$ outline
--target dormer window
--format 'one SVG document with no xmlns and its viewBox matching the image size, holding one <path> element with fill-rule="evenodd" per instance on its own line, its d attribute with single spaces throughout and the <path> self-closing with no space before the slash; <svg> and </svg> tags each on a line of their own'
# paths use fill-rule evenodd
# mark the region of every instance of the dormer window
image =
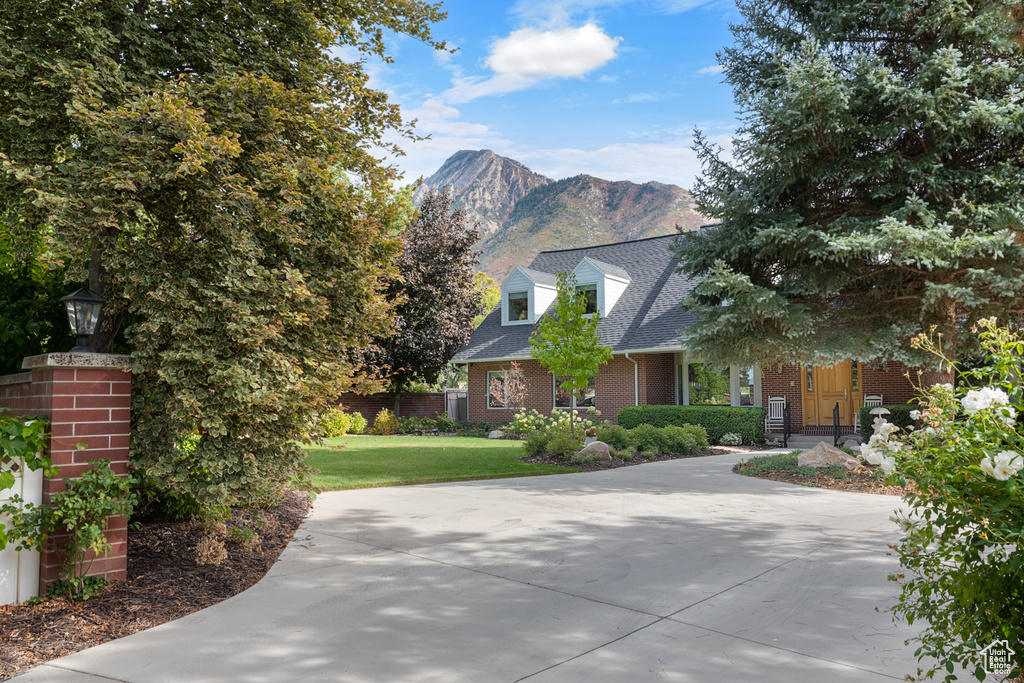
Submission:
<svg viewBox="0 0 1024 683">
<path fill-rule="evenodd" d="M 508 295 L 508 319 L 511 321 L 526 321 L 529 317 L 529 294 L 526 290 L 519 292 L 510 292 Z"/>
<path fill-rule="evenodd" d="M 588 257 L 584 257 L 573 271 L 577 284 L 577 289 L 584 297 L 586 304 L 586 313 L 590 315 L 598 314 L 602 318 L 608 315 L 631 282 L 631 277 L 623 268 L 592 259 Z"/>
<path fill-rule="evenodd" d="M 586 304 L 585 314 L 590 315 L 598 312 L 598 289 L 596 284 L 586 284 L 575 287 Z"/>
<path fill-rule="evenodd" d="M 502 326 L 513 325 L 532 325 L 547 309 L 556 297 L 556 275 L 517 267 L 501 285 L 502 298 L 501 302 L 502 314 L 501 322 Z"/>
</svg>

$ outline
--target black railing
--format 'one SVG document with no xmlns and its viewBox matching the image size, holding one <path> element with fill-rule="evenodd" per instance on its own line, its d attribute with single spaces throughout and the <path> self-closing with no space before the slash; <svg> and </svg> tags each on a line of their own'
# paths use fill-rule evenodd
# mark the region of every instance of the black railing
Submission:
<svg viewBox="0 0 1024 683">
<path fill-rule="evenodd" d="M 840 411 L 839 404 L 837 401 L 833 411 L 833 426 L 834 446 L 838 448 L 841 434 L 840 421 Z"/>
<path fill-rule="evenodd" d="M 788 402 L 784 405 L 783 414 L 784 419 L 783 430 L 783 446 L 784 448 L 788 447 L 788 440 L 791 436 L 790 407 Z"/>
</svg>

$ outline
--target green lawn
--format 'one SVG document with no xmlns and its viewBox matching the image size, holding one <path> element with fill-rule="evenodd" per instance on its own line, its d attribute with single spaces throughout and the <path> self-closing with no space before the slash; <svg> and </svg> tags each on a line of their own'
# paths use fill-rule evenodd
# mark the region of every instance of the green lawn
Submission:
<svg viewBox="0 0 1024 683">
<path fill-rule="evenodd" d="M 518 462 L 523 453 L 521 441 L 497 440 L 464 437 L 370 436 L 331 438 L 324 447 L 309 447 L 308 464 L 320 470 L 313 483 L 322 490 L 337 490 L 538 475 L 577 471 L 569 468 Z"/>
</svg>

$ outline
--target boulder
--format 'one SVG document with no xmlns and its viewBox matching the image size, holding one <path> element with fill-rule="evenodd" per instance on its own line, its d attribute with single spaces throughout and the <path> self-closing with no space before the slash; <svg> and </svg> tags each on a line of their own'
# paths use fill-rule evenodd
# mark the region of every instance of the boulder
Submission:
<svg viewBox="0 0 1024 683">
<path fill-rule="evenodd" d="M 612 460 L 608 444 L 600 441 L 596 441 L 585 446 L 578 454 L 581 455 L 597 454 L 601 462 L 606 462 Z"/>
<path fill-rule="evenodd" d="M 856 454 L 860 452 L 861 447 L 861 443 L 856 439 L 850 438 L 842 445 L 846 448 L 848 448 Z"/>
<path fill-rule="evenodd" d="M 842 466 L 849 470 L 855 469 L 859 464 L 859 460 L 827 443 L 821 442 L 812 448 L 801 453 L 798 457 L 798 466 L 820 468 L 834 466 Z"/>
<path fill-rule="evenodd" d="M 500 430 L 492 430 L 488 435 L 488 439 L 500 439 L 504 437 L 504 433 Z"/>
</svg>

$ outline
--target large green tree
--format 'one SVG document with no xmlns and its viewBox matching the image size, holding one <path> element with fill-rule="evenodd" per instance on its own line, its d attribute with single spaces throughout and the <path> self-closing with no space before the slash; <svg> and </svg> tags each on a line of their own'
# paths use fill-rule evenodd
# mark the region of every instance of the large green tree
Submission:
<svg viewBox="0 0 1024 683">
<path fill-rule="evenodd" d="M 432 43 L 429 25 L 442 17 L 437 6 L 415 0 L 280 0 L 272 3 L 252 0 L 6 0 L 0 10 L 0 213 L 20 212 L 28 229 L 51 231 L 70 278 L 84 280 L 110 299 L 108 325 L 93 345 L 108 350 L 120 332 L 134 356 L 132 459 L 161 482 L 212 504 L 255 500 L 307 474 L 296 439 L 306 434 L 317 406 L 359 382 L 358 370 L 346 361 L 349 349 L 363 345 L 390 325 L 390 306 L 380 295 L 399 245 L 389 234 L 393 170 L 375 159 L 395 136 L 413 135 L 385 94 L 368 87 L 363 58 L 386 58 L 384 31 L 394 31 Z"/>
<path fill-rule="evenodd" d="M 404 247 L 397 261 L 397 276 L 388 284 L 387 299 L 396 302 L 393 328 L 375 342 L 366 355 L 367 361 L 387 378 L 395 398 L 395 414 L 399 412 L 401 395 L 414 381 L 433 385 L 447 369 L 453 356 L 468 340 L 475 328 L 474 319 L 481 311 L 481 294 L 476 285 L 477 254 L 472 247 L 480 237 L 475 225 L 468 223 L 464 209 L 452 209 L 452 193 L 432 190 L 427 193 L 413 219 L 403 234 Z"/>
<path fill-rule="evenodd" d="M 702 136 L 696 144 L 704 169 L 694 191 L 701 211 L 721 223 L 680 240 L 681 269 L 705 277 L 691 302 L 703 321 L 688 332 L 690 346 L 715 362 L 802 361 L 828 364 L 851 357 L 866 360 L 896 359 L 916 364 L 924 360 L 908 343 L 914 335 L 935 325 L 949 353 L 966 352 L 972 345 L 972 321 L 991 314 L 1004 319 L 1021 311 L 1024 288 L 1024 77 L 1018 3 L 898 0 L 876 2 L 745 0 L 739 3 L 744 21 L 733 29 L 737 42 L 718 56 L 743 112 L 743 124 L 733 142 L 732 159 Z"/>
<path fill-rule="evenodd" d="M 557 272 L 556 298 L 551 310 L 542 316 L 530 337 L 531 356 L 557 377 L 565 377 L 559 387 L 570 392 L 570 396 L 576 397 L 589 386 L 593 377 L 598 374 L 599 368 L 612 359 L 612 348 L 602 343 L 598 329 L 600 314 L 586 314 L 586 300 L 577 287 L 577 282 L 573 273 Z M 575 439 L 575 409 L 570 409 L 570 433 Z"/>
</svg>

